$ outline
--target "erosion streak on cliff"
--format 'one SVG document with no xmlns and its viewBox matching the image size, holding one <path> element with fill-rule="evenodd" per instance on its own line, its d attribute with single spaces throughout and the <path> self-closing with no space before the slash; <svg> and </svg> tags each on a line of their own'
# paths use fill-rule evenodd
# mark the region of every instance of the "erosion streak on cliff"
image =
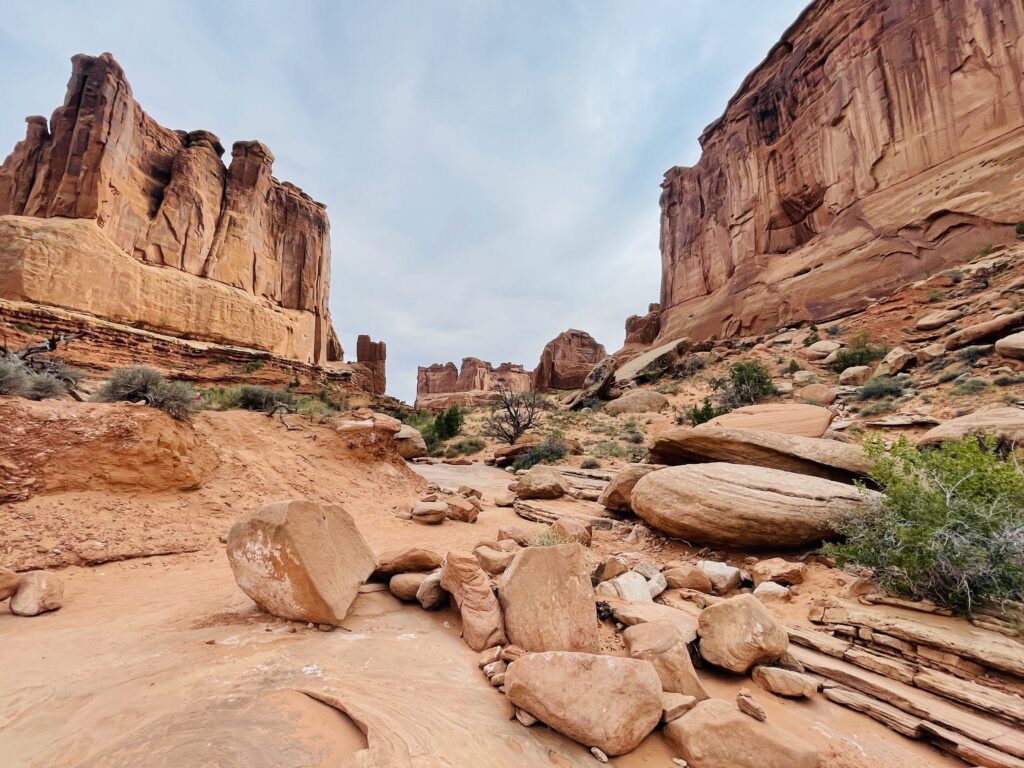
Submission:
<svg viewBox="0 0 1024 768">
<path fill-rule="evenodd" d="M 792 322 L 837 317 L 923 273 L 964 259 L 986 244 L 1012 238 L 1012 225 L 1024 217 L 1018 190 L 1024 175 L 1024 97 L 1019 80 L 1024 67 L 1024 3 L 989 0 L 820 0 L 809 7 L 756 70 L 748 76 L 721 116 L 701 135 L 702 157 L 693 168 L 675 167 L 666 173 L 661 200 L 661 337 L 729 335 Z"/>
</svg>

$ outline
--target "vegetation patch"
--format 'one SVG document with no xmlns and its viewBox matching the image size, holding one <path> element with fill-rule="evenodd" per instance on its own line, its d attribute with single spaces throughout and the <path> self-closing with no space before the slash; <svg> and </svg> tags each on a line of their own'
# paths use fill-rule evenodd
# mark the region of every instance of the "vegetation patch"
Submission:
<svg viewBox="0 0 1024 768">
<path fill-rule="evenodd" d="M 889 376 L 879 376 L 871 379 L 864 384 L 859 391 L 858 396 L 861 401 L 876 399 L 897 397 L 901 395 L 904 389 L 903 383 Z"/>
<path fill-rule="evenodd" d="M 516 470 L 527 469 L 537 464 L 550 464 L 561 460 L 568 454 L 570 447 L 564 440 L 560 433 L 555 433 L 545 437 L 542 441 L 528 449 L 515 460 L 512 466 Z"/>
<path fill-rule="evenodd" d="M 148 405 L 163 411 L 173 418 L 180 420 L 186 419 L 200 407 L 200 396 L 190 383 L 168 380 L 158 372 L 142 365 L 113 371 L 93 398 L 99 402 L 144 402 Z"/>
<path fill-rule="evenodd" d="M 866 365 L 883 358 L 889 352 L 888 347 L 870 344 L 868 335 L 866 331 L 862 331 L 854 336 L 847 346 L 836 351 L 834 360 L 827 366 L 835 373 L 840 373 L 850 367 Z"/>
</svg>

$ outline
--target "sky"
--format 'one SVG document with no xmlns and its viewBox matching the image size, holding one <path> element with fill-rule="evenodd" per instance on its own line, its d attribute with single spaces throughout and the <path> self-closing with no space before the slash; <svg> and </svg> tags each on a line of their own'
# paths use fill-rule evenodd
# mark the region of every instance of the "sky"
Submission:
<svg viewBox="0 0 1024 768">
<path fill-rule="evenodd" d="M 111 51 L 125 69 L 135 97 L 154 119 L 171 129 L 214 131 L 228 148 L 236 140 L 259 139 L 277 157 L 273 172 L 327 205 L 332 231 L 331 312 L 347 356 L 354 359 L 357 334 L 388 342 L 388 393 L 412 403 L 417 366 L 469 357 L 535 366 L 545 343 L 569 327 L 587 330 L 611 352 L 622 345 L 624 320 L 658 299 L 660 274 L 658 197 L 664 171 L 697 162 L 698 137 L 806 4 L 806 0 L 382 0 L 371 2 L 219 0 L 70 2 L 5 0 L 0 18 L 0 157 L 24 136 L 24 116 L 49 113 L 62 102 L 72 54 Z"/>
</svg>

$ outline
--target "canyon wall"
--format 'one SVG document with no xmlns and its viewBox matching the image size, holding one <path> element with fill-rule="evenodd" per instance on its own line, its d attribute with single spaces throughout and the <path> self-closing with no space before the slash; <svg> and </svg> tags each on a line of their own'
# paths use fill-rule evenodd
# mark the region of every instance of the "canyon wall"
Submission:
<svg viewBox="0 0 1024 768">
<path fill-rule="evenodd" d="M 915 278 L 967 259 L 989 244 L 1012 240 L 1014 224 L 1024 219 L 1024 90 L 1024 3 L 993 0 L 817 0 L 799 17 L 701 137 L 702 154 L 696 166 L 666 172 L 661 199 L 662 308 L 657 323 L 662 341 L 688 335 L 700 338 L 749 333 L 802 321 L 823 321 L 854 311 Z M 646 339 L 652 325 L 634 317 L 629 333 Z"/>
<path fill-rule="evenodd" d="M 208 131 L 173 131 L 158 125 L 135 101 L 123 71 L 109 53 L 97 57 L 76 55 L 64 103 L 47 122 L 43 117 L 29 117 L 26 135 L 0 168 L 0 299 L 47 304 L 174 336 L 250 347 L 315 365 L 341 359 L 342 351 L 329 318 L 328 303 L 330 260 L 329 225 L 325 207 L 289 183 L 280 182 L 272 176 L 273 154 L 257 141 L 235 142 L 229 167 L 220 160 L 224 150 L 218 138 Z"/>
<path fill-rule="evenodd" d="M 490 363 L 477 358 L 467 357 L 462 360 L 461 368 L 457 369 L 454 363 L 438 364 L 417 368 L 417 394 L 415 408 L 440 409 L 452 404 L 465 405 L 479 405 L 492 401 L 494 391 L 499 385 L 515 392 L 529 391 L 532 387 L 531 374 L 520 365 L 507 362 L 495 367 Z"/>
<path fill-rule="evenodd" d="M 371 385 L 369 389 L 372 393 L 383 395 L 386 390 L 386 342 L 373 342 L 369 335 L 359 335 L 357 339 L 357 362 L 362 365 L 371 373 Z"/>
<path fill-rule="evenodd" d="M 534 388 L 538 390 L 570 390 L 580 388 L 589 371 L 607 355 L 604 347 L 585 331 L 569 329 L 552 340 L 544 347 L 538 364 L 532 375 Z"/>
</svg>

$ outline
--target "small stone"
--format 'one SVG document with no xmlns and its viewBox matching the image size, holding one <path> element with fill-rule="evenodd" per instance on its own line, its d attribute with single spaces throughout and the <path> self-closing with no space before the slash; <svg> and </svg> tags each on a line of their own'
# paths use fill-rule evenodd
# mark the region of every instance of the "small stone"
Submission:
<svg viewBox="0 0 1024 768">
<path fill-rule="evenodd" d="M 502 658 L 503 648 L 499 644 L 490 648 L 484 650 L 479 654 L 478 661 L 478 665 L 482 668 L 499 660 Z"/>
<path fill-rule="evenodd" d="M 504 684 L 506 676 L 505 672 L 499 672 L 490 678 L 490 682 L 493 687 L 497 688 L 501 688 Z"/>
<path fill-rule="evenodd" d="M 602 763 L 608 763 L 608 756 L 602 751 L 596 747 L 592 747 L 590 751 L 597 760 Z"/>
<path fill-rule="evenodd" d="M 505 671 L 507 667 L 506 662 L 499 660 L 486 665 L 482 668 L 485 675 L 490 679 L 496 675 Z"/>
<path fill-rule="evenodd" d="M 755 597 L 763 602 L 788 602 L 791 598 L 791 589 L 771 581 L 766 581 L 759 584 L 752 592 Z"/>
<path fill-rule="evenodd" d="M 662 693 L 662 722 L 667 723 L 678 718 L 694 707 L 698 701 L 696 697 L 667 691 Z"/>
<path fill-rule="evenodd" d="M 662 573 L 661 570 L 656 564 L 648 561 L 637 563 L 632 570 L 644 576 L 644 578 L 649 580 Z"/>
<path fill-rule="evenodd" d="M 696 564 L 708 578 L 717 594 L 723 594 L 738 588 L 742 585 L 742 573 L 738 568 L 716 561 L 701 560 Z"/>
<path fill-rule="evenodd" d="M 666 577 L 660 571 L 651 578 L 647 582 L 651 597 L 653 598 L 658 596 L 668 588 Z"/>
<path fill-rule="evenodd" d="M 61 608 L 63 603 L 63 583 L 56 575 L 46 571 L 32 571 L 21 575 L 19 584 L 16 593 L 11 597 L 9 606 L 11 613 L 20 616 L 34 616 Z"/>
<path fill-rule="evenodd" d="M 753 697 L 752 693 L 746 688 L 741 688 L 737 695 L 736 700 L 737 707 L 746 714 L 761 722 L 766 721 L 766 714 L 761 706 Z"/>
<path fill-rule="evenodd" d="M 538 720 L 534 716 L 522 709 L 516 707 L 515 714 L 516 720 L 526 727 L 530 727 L 536 724 Z"/>
<path fill-rule="evenodd" d="M 602 582 L 610 580 L 627 572 L 628 570 L 627 564 L 617 557 L 609 557 L 602 562 L 593 572 L 593 576 L 598 582 Z"/>
</svg>

